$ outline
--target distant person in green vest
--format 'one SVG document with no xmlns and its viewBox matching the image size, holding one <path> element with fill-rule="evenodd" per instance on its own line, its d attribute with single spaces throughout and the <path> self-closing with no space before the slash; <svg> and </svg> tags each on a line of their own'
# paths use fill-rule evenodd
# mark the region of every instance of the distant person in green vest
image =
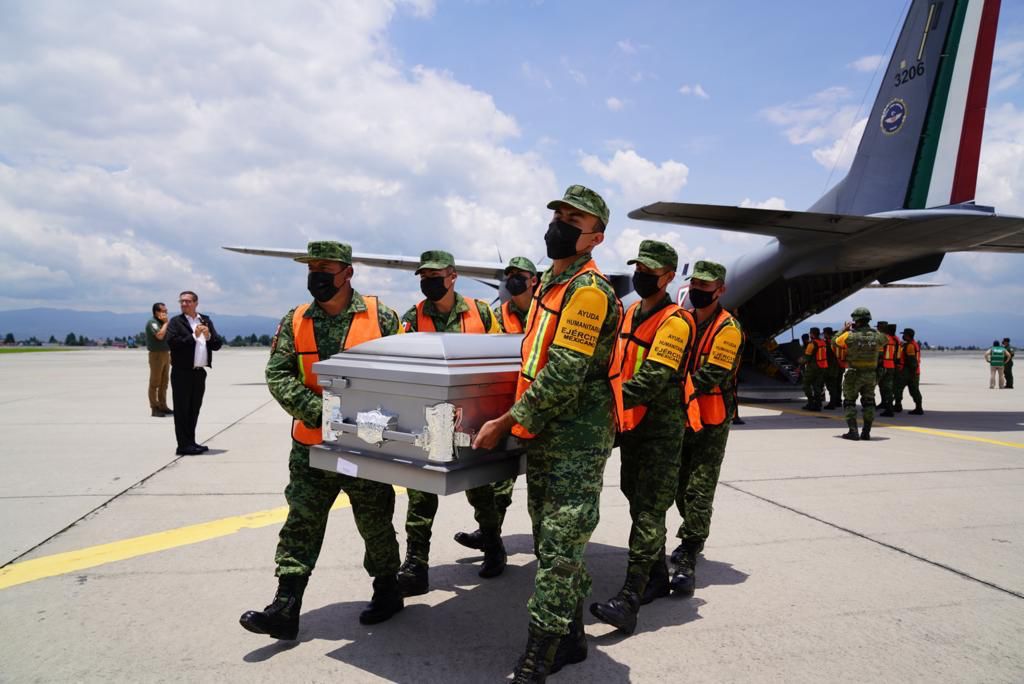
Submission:
<svg viewBox="0 0 1024 684">
<path fill-rule="evenodd" d="M 1005 385 L 1005 389 L 1013 389 L 1013 364 L 1015 355 L 1015 351 L 1009 342 L 1011 342 L 1009 338 L 1004 338 L 1002 341 L 1002 346 L 1007 350 L 1008 358 L 1004 366 Z"/>
<path fill-rule="evenodd" d="M 991 347 L 985 353 L 985 360 L 990 364 L 990 389 L 995 389 L 997 380 L 999 389 L 1005 389 L 1005 366 L 1008 359 L 1011 358 L 1006 347 L 999 342 L 994 340 Z"/>
<path fill-rule="evenodd" d="M 170 349 L 168 343 L 165 339 L 169 320 L 167 306 L 162 302 L 155 302 L 152 307 L 153 318 L 148 321 L 145 328 L 145 334 L 150 373 L 149 377 L 148 396 L 152 417 L 163 417 L 173 415 L 173 411 L 167 406 L 166 396 L 169 381 L 170 363 Z"/>
</svg>

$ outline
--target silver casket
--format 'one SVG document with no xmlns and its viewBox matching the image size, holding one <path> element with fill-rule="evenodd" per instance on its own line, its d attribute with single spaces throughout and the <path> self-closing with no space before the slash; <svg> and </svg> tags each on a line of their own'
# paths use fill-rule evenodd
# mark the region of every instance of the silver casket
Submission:
<svg viewBox="0 0 1024 684">
<path fill-rule="evenodd" d="M 513 405 L 520 360 L 521 335 L 487 335 L 444 333 L 412 333 L 376 339 L 313 365 L 324 392 L 323 443 L 310 449 L 310 465 L 321 469 L 443 495 L 506 479 L 524 472 L 523 444 L 511 436 L 494 451 L 471 449 L 472 438 L 486 421 L 501 415 Z"/>
</svg>

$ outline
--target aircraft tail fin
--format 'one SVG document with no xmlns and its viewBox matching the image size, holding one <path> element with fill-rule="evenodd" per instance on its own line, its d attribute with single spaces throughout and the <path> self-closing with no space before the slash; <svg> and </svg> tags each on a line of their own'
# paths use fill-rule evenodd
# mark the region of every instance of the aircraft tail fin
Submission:
<svg viewBox="0 0 1024 684">
<path fill-rule="evenodd" d="M 849 174 L 812 207 L 811 211 L 864 215 L 899 209 L 918 209 L 958 204 L 974 199 L 1000 0 L 913 0 L 874 103 Z"/>
</svg>

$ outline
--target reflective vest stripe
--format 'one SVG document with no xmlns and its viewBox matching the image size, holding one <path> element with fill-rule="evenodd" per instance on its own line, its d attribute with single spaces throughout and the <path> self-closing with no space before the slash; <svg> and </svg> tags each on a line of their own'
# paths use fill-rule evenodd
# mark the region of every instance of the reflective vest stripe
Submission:
<svg viewBox="0 0 1024 684">
<path fill-rule="evenodd" d="M 824 369 L 828 369 L 828 360 L 827 349 L 825 341 L 821 339 L 813 339 L 812 342 L 815 346 L 815 361 L 818 368 Z"/>
<path fill-rule="evenodd" d="M 487 332 L 481 315 L 475 299 L 464 297 L 464 300 L 468 306 L 468 310 L 460 314 L 461 332 L 466 333 L 482 334 Z M 436 332 L 437 330 L 432 318 L 426 314 L 424 308 L 425 300 L 421 300 L 416 306 L 417 316 L 417 324 L 416 331 L 421 332 Z"/>
<path fill-rule="evenodd" d="M 310 305 L 305 303 L 296 308 L 292 319 L 294 343 L 297 359 L 299 377 L 305 386 L 317 394 L 322 396 L 322 389 L 319 385 L 317 375 L 312 371 L 313 364 L 321 359 L 317 350 L 313 319 L 304 316 Z M 354 314 L 341 349 L 346 350 L 364 342 L 382 337 L 378 315 L 378 299 L 373 296 L 362 296 L 367 310 Z M 310 428 L 301 420 L 293 419 L 291 438 L 302 445 L 310 446 L 322 443 L 322 427 Z"/>
<path fill-rule="evenodd" d="M 523 363 L 521 371 L 522 375 L 531 380 L 535 379 L 539 371 L 543 364 L 541 360 L 543 355 L 545 363 L 547 346 L 538 344 L 532 346 L 528 357 Z M 537 333 L 537 337 L 542 340 L 546 339 L 553 325 L 558 319 L 558 315 L 542 307 Z"/>
<path fill-rule="evenodd" d="M 898 342 L 895 337 L 888 335 L 887 337 L 887 341 L 883 348 L 882 364 L 884 369 L 895 369 L 895 359 L 896 349 L 898 346 Z"/>
<path fill-rule="evenodd" d="M 514 334 L 523 332 L 523 326 L 519 316 L 512 311 L 510 299 L 502 304 L 501 309 L 503 326 L 505 333 Z"/>
</svg>

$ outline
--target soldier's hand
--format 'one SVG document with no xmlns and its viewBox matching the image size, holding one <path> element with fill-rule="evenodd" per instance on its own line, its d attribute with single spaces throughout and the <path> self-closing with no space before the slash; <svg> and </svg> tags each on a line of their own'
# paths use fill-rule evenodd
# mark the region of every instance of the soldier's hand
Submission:
<svg viewBox="0 0 1024 684">
<path fill-rule="evenodd" d="M 852 322 L 848 321 L 844 323 L 843 331 L 850 331 L 852 328 Z"/>
<path fill-rule="evenodd" d="M 508 434 L 515 422 L 510 413 L 506 413 L 498 418 L 485 423 L 474 438 L 472 445 L 473 449 L 484 449 L 488 450 L 493 449 L 497 446 L 500 440 Z"/>
<path fill-rule="evenodd" d="M 158 321 L 166 323 L 168 318 L 168 315 L 166 311 L 157 312 L 156 317 Z"/>
</svg>

